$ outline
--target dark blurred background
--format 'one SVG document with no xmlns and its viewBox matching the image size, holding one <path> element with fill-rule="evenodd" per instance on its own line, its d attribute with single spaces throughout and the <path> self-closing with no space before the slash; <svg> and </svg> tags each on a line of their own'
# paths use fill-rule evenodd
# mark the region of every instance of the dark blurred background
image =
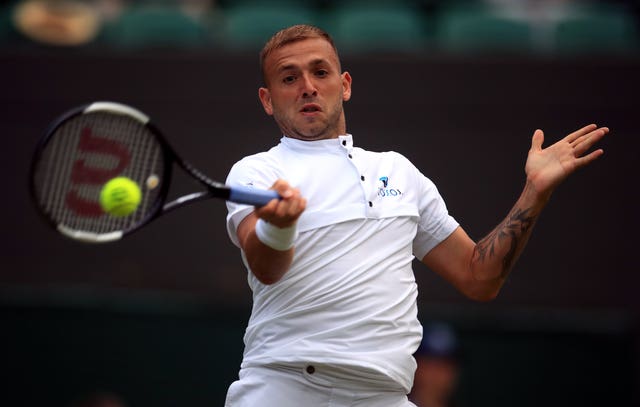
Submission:
<svg viewBox="0 0 640 407">
<path fill-rule="evenodd" d="M 29 200 L 27 175 L 34 146 L 51 120 L 71 107 L 100 99 L 131 104 L 150 115 L 179 153 L 213 178 L 223 180 L 234 161 L 274 145 L 280 137 L 277 127 L 262 111 L 257 98 L 260 76 L 257 51 L 274 31 L 293 23 L 315 23 L 329 30 L 336 38 L 344 67 L 354 78 L 352 100 L 346 105 L 348 129 L 359 146 L 373 150 L 395 150 L 407 156 L 437 184 L 451 212 L 473 238 L 481 238 L 507 214 L 525 182 L 523 168 L 533 131 L 542 127 L 549 143 L 592 121 L 613 129 L 602 145 L 606 153 L 599 161 L 575 174 L 554 194 L 512 276 L 494 303 L 471 303 L 419 263 L 415 264 L 421 321 L 446 323 L 458 333 L 461 351 L 461 377 L 455 396 L 461 406 L 640 406 L 638 317 L 640 313 L 637 255 L 639 218 L 637 113 L 640 82 L 638 2 L 452 0 L 360 1 L 356 0 L 278 1 L 36 1 L 0 2 L 0 136 L 6 141 L 2 161 L 2 243 L 0 247 L 0 313 L 3 377 L 0 404 L 19 406 L 222 406 L 227 386 L 236 378 L 242 352 L 242 337 L 252 300 L 239 254 L 226 235 L 224 202 L 203 202 L 161 219 L 120 243 L 92 246 L 69 241 L 47 227 Z M 173 194 L 189 193 L 197 184 L 177 175 Z"/>
</svg>

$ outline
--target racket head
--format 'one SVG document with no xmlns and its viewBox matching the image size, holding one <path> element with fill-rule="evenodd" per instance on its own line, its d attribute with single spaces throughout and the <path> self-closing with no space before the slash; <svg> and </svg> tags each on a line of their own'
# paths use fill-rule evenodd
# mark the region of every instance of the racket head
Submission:
<svg viewBox="0 0 640 407">
<path fill-rule="evenodd" d="M 136 230 L 156 217 L 162 209 L 168 193 L 174 155 L 161 133 L 145 114 L 129 106 L 112 102 L 97 102 L 73 108 L 54 121 L 38 144 L 32 160 L 29 180 L 32 199 L 49 224 L 65 236 L 81 241 L 97 243 L 114 241 Z M 105 183 L 116 177 L 126 177 L 136 182 L 141 189 L 141 201 L 135 211 L 126 216 L 115 216 L 104 211 L 100 204 L 100 193 Z"/>
</svg>

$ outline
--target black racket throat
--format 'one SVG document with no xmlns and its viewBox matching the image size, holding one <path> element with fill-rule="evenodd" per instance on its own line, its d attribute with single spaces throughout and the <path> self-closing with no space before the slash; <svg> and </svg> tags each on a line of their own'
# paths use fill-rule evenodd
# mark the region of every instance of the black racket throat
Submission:
<svg viewBox="0 0 640 407">
<path fill-rule="evenodd" d="M 205 191 L 197 192 L 182 196 L 165 204 L 164 205 L 160 214 L 164 214 L 184 206 L 213 198 L 219 198 L 225 200 L 229 200 L 231 191 L 228 187 L 216 188 Z"/>
</svg>

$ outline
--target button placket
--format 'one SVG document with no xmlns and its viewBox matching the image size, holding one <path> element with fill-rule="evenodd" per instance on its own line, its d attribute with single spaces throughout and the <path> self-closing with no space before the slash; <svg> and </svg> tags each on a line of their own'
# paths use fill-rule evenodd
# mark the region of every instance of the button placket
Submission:
<svg viewBox="0 0 640 407">
<path fill-rule="evenodd" d="M 361 185 L 362 191 L 364 195 L 367 212 L 373 207 L 373 202 L 370 195 L 369 187 L 366 182 L 367 178 L 365 175 L 365 170 L 358 165 L 358 159 L 354 158 L 353 151 L 353 144 L 349 143 L 347 139 L 342 139 L 341 142 L 342 147 L 346 150 L 347 156 L 353 165 L 360 176 Z"/>
</svg>

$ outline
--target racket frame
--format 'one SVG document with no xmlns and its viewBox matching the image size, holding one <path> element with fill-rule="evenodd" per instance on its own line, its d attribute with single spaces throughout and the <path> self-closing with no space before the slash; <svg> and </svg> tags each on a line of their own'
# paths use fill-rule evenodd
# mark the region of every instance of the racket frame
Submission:
<svg viewBox="0 0 640 407">
<path fill-rule="evenodd" d="M 255 200 L 255 203 L 245 202 L 256 205 L 265 204 L 264 199 L 279 198 L 275 191 L 258 191 L 242 188 L 231 188 L 222 183 L 212 180 L 176 153 L 157 126 L 152 122 L 148 116 L 136 109 L 120 103 L 102 101 L 83 105 L 69 110 L 61 115 L 48 126 L 44 135 L 37 144 L 29 170 L 29 186 L 31 197 L 41 215 L 49 225 L 65 236 L 80 241 L 94 243 L 101 243 L 115 241 L 138 230 L 160 216 L 173 210 L 186 205 L 212 198 L 232 199 L 250 201 Z M 58 129 L 65 123 L 77 116 L 96 112 L 104 112 L 122 115 L 136 120 L 150 131 L 158 142 L 164 159 L 164 167 L 157 197 L 146 215 L 138 222 L 126 229 L 103 233 L 98 233 L 73 229 L 61 223 L 57 223 L 41 206 L 36 187 L 35 176 L 42 154 Z M 207 189 L 192 193 L 167 202 L 174 164 L 179 167 Z M 257 199 L 252 196 L 259 192 L 264 195 Z"/>
</svg>

